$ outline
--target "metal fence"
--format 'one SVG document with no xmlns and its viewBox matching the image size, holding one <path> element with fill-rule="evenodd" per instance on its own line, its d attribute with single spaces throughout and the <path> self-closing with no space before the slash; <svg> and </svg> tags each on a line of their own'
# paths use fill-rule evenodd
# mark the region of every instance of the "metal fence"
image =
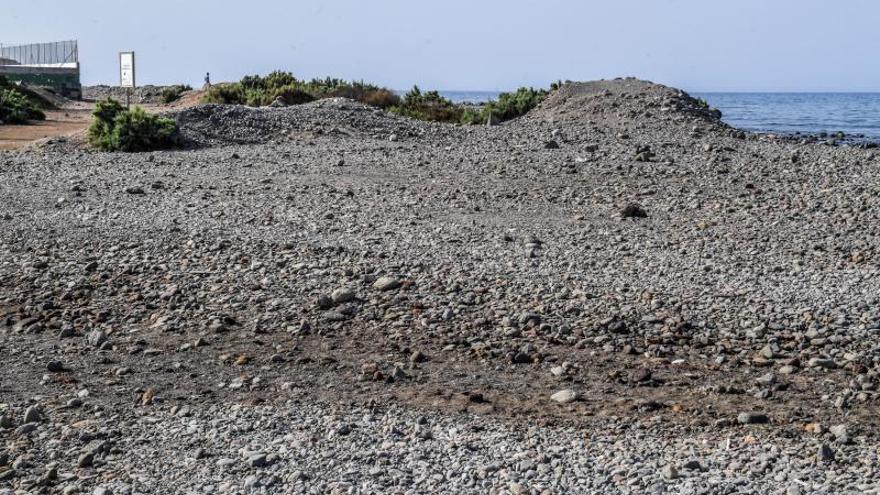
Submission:
<svg viewBox="0 0 880 495">
<path fill-rule="evenodd" d="M 0 44 L 0 65 L 6 65 L 59 66 L 74 65 L 78 63 L 78 51 L 77 40 L 46 43 L 42 43 L 11 46 Z"/>
</svg>

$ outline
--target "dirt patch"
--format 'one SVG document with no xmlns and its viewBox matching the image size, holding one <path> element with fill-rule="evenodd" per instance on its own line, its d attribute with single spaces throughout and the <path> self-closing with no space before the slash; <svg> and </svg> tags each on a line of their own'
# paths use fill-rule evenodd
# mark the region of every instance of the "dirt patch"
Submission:
<svg viewBox="0 0 880 495">
<path fill-rule="evenodd" d="M 27 125 L 6 125 L 0 126 L 0 150 L 9 150 L 21 148 L 42 139 L 75 134 L 87 128 L 90 121 L 90 109 L 71 109 L 73 110 L 46 111 L 46 120 Z"/>
</svg>

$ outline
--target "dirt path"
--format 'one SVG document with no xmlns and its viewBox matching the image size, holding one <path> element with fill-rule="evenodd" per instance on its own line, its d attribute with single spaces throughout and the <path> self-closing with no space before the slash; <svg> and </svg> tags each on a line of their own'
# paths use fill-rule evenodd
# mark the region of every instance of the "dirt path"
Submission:
<svg viewBox="0 0 880 495">
<path fill-rule="evenodd" d="M 0 126 L 0 150 L 9 150 L 21 148 L 38 140 L 77 133 L 87 128 L 90 121 L 91 104 L 82 104 L 74 108 L 46 112 L 46 120 L 27 125 L 6 125 Z"/>
</svg>

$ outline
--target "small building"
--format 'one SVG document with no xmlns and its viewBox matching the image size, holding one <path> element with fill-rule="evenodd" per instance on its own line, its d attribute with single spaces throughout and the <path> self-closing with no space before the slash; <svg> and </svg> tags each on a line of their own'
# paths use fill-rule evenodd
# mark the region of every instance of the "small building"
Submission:
<svg viewBox="0 0 880 495">
<path fill-rule="evenodd" d="M 12 82 L 45 88 L 68 98 L 80 99 L 82 95 L 77 41 L 62 41 L 58 42 L 20 45 L 8 45 L 0 44 L 0 75 Z"/>
</svg>

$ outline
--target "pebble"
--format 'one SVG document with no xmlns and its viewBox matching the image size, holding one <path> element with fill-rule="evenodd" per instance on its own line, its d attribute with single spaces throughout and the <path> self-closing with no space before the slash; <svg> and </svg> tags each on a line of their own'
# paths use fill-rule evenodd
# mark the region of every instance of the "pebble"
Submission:
<svg viewBox="0 0 880 495">
<path fill-rule="evenodd" d="M 389 276 L 383 276 L 378 279 L 374 282 L 373 287 L 378 290 L 383 291 L 393 290 L 401 287 L 402 283 L 399 279 Z"/>
<path fill-rule="evenodd" d="M 561 404 L 565 404 L 573 402 L 578 399 L 578 394 L 574 390 L 568 389 L 563 389 L 552 394 L 550 398 L 554 401 Z"/>
<path fill-rule="evenodd" d="M 832 462 L 835 458 L 835 454 L 832 448 L 826 443 L 822 443 L 818 449 L 817 458 L 820 462 Z"/>
<path fill-rule="evenodd" d="M 23 421 L 25 424 L 32 423 L 38 423 L 43 420 L 43 416 L 40 410 L 37 406 L 31 406 L 26 409 L 23 417 Z"/>
<path fill-rule="evenodd" d="M 737 421 L 741 424 L 763 424 L 769 422 L 769 418 L 766 414 L 757 412 L 742 412 L 737 417 Z"/>
<path fill-rule="evenodd" d="M 337 289 L 332 292 L 331 297 L 332 301 L 336 304 L 341 304 L 346 303 L 352 301 L 356 298 L 355 292 L 351 289 L 346 287 L 342 287 Z"/>
</svg>

